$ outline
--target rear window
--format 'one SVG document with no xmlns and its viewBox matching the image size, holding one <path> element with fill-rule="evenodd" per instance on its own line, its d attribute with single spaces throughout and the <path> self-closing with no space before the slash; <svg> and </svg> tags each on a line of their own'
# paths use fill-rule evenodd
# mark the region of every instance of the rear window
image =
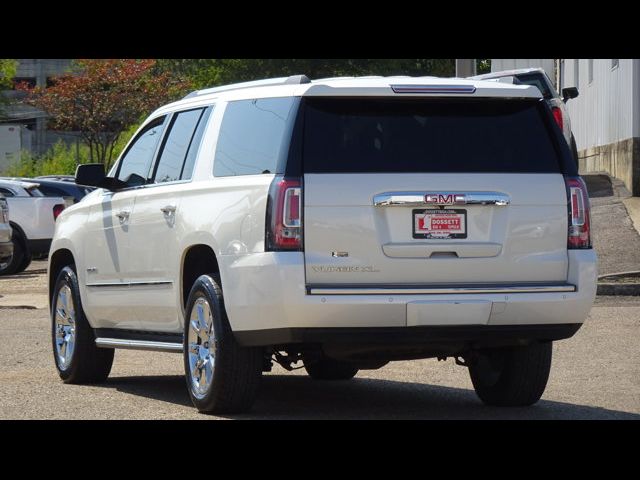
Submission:
<svg viewBox="0 0 640 480">
<path fill-rule="evenodd" d="M 317 98 L 307 100 L 304 131 L 303 168 L 306 173 L 387 173 L 430 172 L 434 173 L 457 172 L 480 173 L 556 173 L 560 171 L 560 162 L 543 102 L 527 100 L 463 99 L 438 99 L 422 100 Z"/>
<path fill-rule="evenodd" d="M 51 197 L 59 197 L 68 196 L 71 194 L 69 194 L 63 190 L 60 189 L 55 187 L 41 185 L 37 188 L 43 193 L 44 196 Z"/>
</svg>

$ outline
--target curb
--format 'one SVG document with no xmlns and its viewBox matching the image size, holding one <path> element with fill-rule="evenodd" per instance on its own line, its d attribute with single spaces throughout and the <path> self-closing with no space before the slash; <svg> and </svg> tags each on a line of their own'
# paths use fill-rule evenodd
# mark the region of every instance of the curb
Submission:
<svg viewBox="0 0 640 480">
<path fill-rule="evenodd" d="M 597 288 L 597 295 L 603 295 L 608 296 L 613 295 L 636 296 L 640 296 L 640 283 L 598 283 Z"/>
</svg>

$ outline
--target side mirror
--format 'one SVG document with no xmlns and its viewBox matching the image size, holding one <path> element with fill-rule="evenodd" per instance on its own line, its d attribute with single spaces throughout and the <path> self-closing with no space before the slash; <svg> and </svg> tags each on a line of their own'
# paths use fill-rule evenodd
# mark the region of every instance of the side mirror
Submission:
<svg viewBox="0 0 640 480">
<path fill-rule="evenodd" d="M 117 190 L 127 186 L 125 182 L 115 178 L 107 177 L 105 173 L 105 168 L 103 163 L 95 163 L 93 164 L 82 164 L 77 166 L 75 177 L 75 183 L 79 185 L 103 188 L 110 190 Z"/>
<path fill-rule="evenodd" d="M 563 100 L 565 103 L 570 99 L 572 99 L 578 97 L 579 93 L 578 88 L 576 87 L 568 87 L 562 89 L 562 94 Z"/>
</svg>

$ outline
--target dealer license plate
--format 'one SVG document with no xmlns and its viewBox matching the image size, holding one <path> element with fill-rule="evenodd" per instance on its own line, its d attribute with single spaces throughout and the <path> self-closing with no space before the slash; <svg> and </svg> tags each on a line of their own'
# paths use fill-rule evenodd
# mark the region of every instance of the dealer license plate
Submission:
<svg viewBox="0 0 640 480">
<path fill-rule="evenodd" d="M 466 221 L 466 210 L 460 209 L 415 209 L 412 211 L 413 221 L 413 238 L 454 239 L 467 238 Z"/>
</svg>

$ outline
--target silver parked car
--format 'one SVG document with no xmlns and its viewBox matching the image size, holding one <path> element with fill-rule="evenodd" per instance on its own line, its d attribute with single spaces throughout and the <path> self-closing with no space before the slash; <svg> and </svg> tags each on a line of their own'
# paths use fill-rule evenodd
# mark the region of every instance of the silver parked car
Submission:
<svg viewBox="0 0 640 480">
<path fill-rule="evenodd" d="M 562 96 L 559 95 L 545 71 L 541 68 L 527 68 L 525 69 L 507 70 L 469 77 L 472 79 L 481 80 L 492 80 L 505 81 L 509 83 L 531 85 L 537 87 L 540 91 L 544 99 L 550 107 L 554 117 L 572 151 L 576 164 L 578 163 L 578 157 L 575 139 L 572 133 L 570 119 L 566 103 L 569 99 L 576 98 L 579 94 L 577 87 L 567 87 L 562 89 Z"/>
</svg>

